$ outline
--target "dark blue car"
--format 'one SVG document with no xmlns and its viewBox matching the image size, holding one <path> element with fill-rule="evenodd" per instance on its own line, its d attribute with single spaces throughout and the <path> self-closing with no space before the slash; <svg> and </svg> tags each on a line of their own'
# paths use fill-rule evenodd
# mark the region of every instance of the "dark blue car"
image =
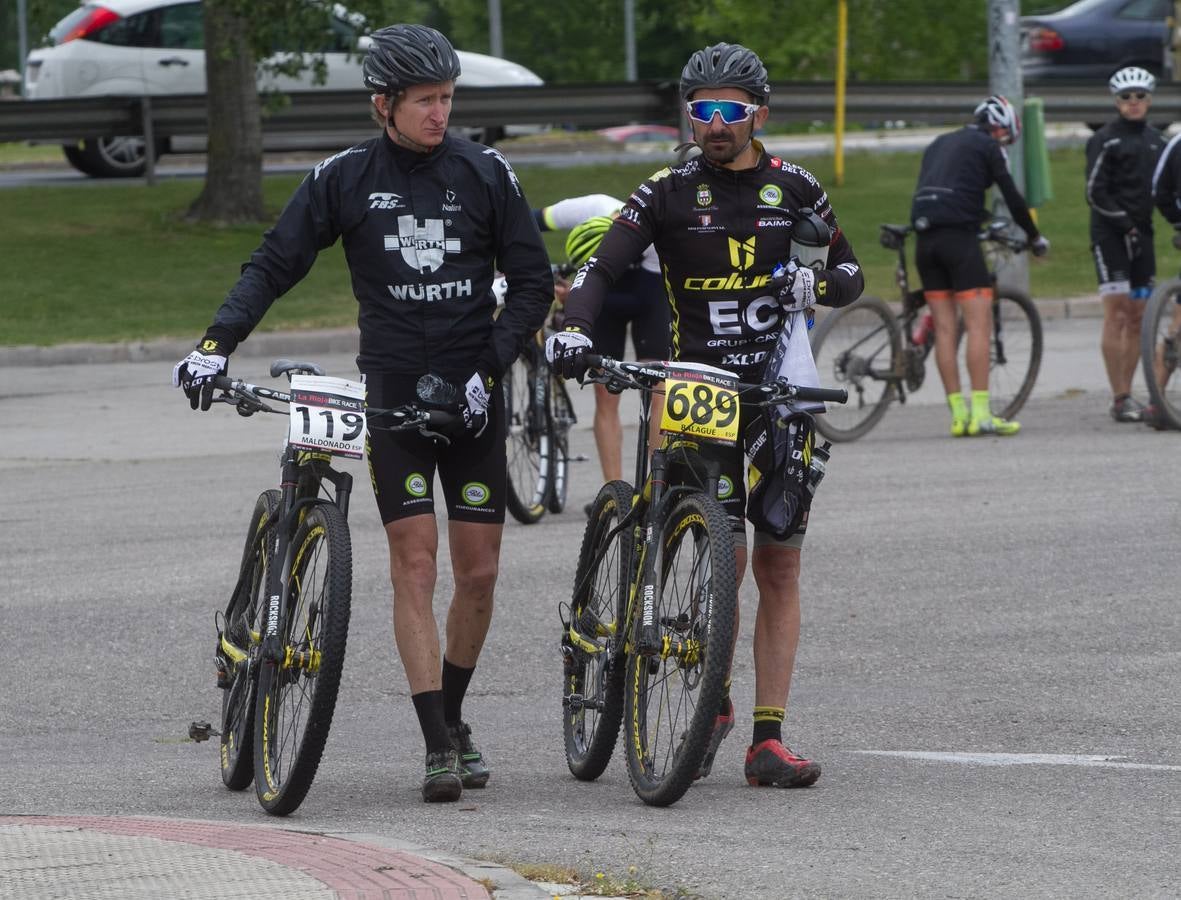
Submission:
<svg viewBox="0 0 1181 900">
<path fill-rule="evenodd" d="M 1165 71 L 1164 59 L 1166 45 L 1170 37 L 1167 18 L 1172 12 L 1173 0 L 1080 0 L 1064 8 L 1049 14 L 1021 17 L 1021 62 L 1024 79 L 1028 82 L 1065 78 L 1105 80 L 1117 69 L 1130 65 L 1140 66 L 1159 76 Z"/>
</svg>

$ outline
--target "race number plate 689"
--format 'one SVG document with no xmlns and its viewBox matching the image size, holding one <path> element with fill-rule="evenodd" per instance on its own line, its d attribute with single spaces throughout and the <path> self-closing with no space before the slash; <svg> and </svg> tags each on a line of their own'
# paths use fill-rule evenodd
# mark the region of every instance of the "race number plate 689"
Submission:
<svg viewBox="0 0 1181 900">
<path fill-rule="evenodd" d="M 661 422 L 661 430 L 681 433 L 718 441 L 735 442 L 738 437 L 740 404 L 737 392 L 723 386 L 703 382 L 668 379 L 665 383 L 666 391 L 664 407 Z"/>
<path fill-rule="evenodd" d="M 364 456 L 365 426 L 365 384 L 327 376 L 293 375 L 291 381 L 289 443 L 297 447 L 324 451 L 337 455 L 358 459 Z"/>
</svg>

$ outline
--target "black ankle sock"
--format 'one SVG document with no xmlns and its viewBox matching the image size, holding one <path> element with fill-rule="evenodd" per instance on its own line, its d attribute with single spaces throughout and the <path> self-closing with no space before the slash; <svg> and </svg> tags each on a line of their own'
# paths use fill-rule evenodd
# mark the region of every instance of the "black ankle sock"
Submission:
<svg viewBox="0 0 1181 900">
<path fill-rule="evenodd" d="M 435 690 L 415 694 L 411 697 L 418 717 L 428 753 L 450 749 L 451 745 L 443 712 L 443 691 Z"/>
<path fill-rule="evenodd" d="M 470 668 L 456 666 L 444 657 L 442 671 L 442 705 L 444 718 L 447 723 L 454 723 L 461 720 L 462 704 L 474 671 L 474 667 Z"/>
<path fill-rule="evenodd" d="M 782 741 L 782 725 L 785 713 L 785 709 L 756 706 L 754 710 L 754 724 L 752 742 L 752 746 L 756 746 L 761 742 L 772 739 Z"/>
</svg>

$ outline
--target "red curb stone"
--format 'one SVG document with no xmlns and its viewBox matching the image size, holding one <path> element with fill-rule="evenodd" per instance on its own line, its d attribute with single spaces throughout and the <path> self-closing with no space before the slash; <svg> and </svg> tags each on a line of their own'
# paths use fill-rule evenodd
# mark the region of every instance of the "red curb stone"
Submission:
<svg viewBox="0 0 1181 900">
<path fill-rule="evenodd" d="M 0 816 L 0 825 L 24 825 L 73 828 L 131 837 L 141 837 L 231 851 L 271 861 L 304 873 L 336 892 L 344 900 L 363 900 L 379 897 L 395 900 L 487 900 L 489 893 L 481 884 L 445 866 L 405 852 L 316 834 L 225 823 L 210 823 L 144 818 L 81 816 Z"/>
</svg>

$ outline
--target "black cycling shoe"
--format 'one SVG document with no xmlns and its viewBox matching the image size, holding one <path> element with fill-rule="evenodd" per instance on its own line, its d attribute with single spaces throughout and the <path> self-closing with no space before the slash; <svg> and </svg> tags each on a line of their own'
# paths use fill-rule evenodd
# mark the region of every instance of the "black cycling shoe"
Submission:
<svg viewBox="0 0 1181 900">
<path fill-rule="evenodd" d="M 489 779 L 491 771 L 481 753 L 472 740 L 470 726 L 461 720 L 447 725 L 452 745 L 458 756 L 461 779 L 463 788 L 484 788 Z"/>
<path fill-rule="evenodd" d="M 463 787 L 460 764 L 457 753 L 453 750 L 447 750 L 426 753 L 426 772 L 422 786 L 422 794 L 424 802 L 453 802 L 459 800 Z"/>
</svg>

